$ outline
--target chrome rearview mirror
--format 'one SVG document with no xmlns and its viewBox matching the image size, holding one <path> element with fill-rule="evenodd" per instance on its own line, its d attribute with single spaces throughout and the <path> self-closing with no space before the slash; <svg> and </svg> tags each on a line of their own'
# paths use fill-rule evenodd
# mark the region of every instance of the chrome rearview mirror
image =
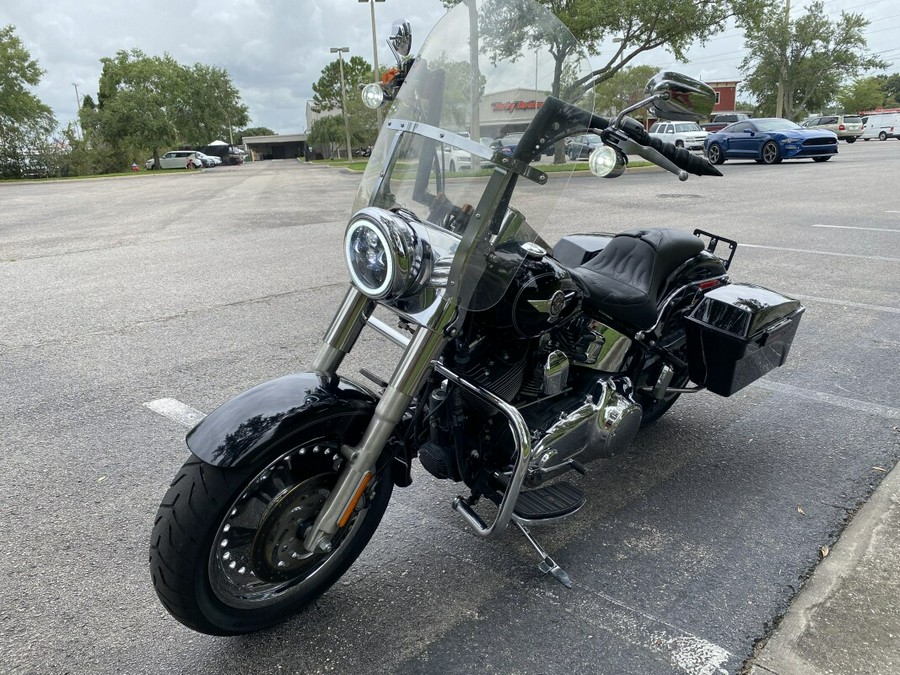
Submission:
<svg viewBox="0 0 900 675">
<path fill-rule="evenodd" d="M 407 20 L 399 19 L 393 22 L 391 34 L 387 40 L 390 47 L 398 61 L 402 61 L 403 58 L 408 56 L 411 50 L 412 44 L 412 32 L 410 23 Z"/>
<path fill-rule="evenodd" d="M 649 81 L 645 89 L 646 96 L 653 99 L 649 106 L 650 113 L 660 119 L 678 121 L 698 121 L 709 117 L 716 102 L 715 92 L 708 84 L 674 71 L 660 71 Z"/>
</svg>

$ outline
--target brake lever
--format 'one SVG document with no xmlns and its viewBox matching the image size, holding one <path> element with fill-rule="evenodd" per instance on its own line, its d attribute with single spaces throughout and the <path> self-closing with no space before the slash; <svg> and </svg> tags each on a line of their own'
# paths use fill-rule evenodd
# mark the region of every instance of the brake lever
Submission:
<svg viewBox="0 0 900 675">
<path fill-rule="evenodd" d="M 680 181 L 686 181 L 689 177 L 689 173 L 676 165 L 653 148 L 642 145 L 634 141 L 618 129 L 609 128 L 601 134 L 605 143 L 617 149 L 626 156 L 634 154 L 640 156 L 677 176 Z"/>
</svg>

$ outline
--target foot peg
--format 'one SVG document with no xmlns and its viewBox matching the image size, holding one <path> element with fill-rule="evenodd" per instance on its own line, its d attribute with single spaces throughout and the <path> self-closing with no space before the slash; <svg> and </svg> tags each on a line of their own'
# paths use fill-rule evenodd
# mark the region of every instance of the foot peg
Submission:
<svg viewBox="0 0 900 675">
<path fill-rule="evenodd" d="M 579 489 L 567 482 L 557 482 L 531 490 L 523 490 L 519 495 L 514 508 L 514 517 L 529 523 L 535 523 L 556 520 L 574 514 L 586 503 L 586 497 Z"/>
<path fill-rule="evenodd" d="M 538 553 L 543 559 L 538 566 L 543 573 L 550 573 L 561 583 L 567 588 L 571 588 L 573 584 L 569 576 L 546 552 L 532 536 L 527 528 L 519 521 L 519 520 L 514 519 L 515 524 L 522 532 Z"/>
</svg>

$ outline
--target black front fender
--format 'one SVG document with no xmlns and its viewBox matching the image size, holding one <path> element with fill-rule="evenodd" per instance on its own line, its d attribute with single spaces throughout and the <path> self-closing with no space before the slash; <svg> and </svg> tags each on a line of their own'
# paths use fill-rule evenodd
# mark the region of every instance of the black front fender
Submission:
<svg viewBox="0 0 900 675">
<path fill-rule="evenodd" d="M 342 380 L 337 376 L 329 378 L 315 373 L 300 373 L 285 376 L 259 385 L 236 396 L 208 415 L 187 434 L 186 441 L 191 452 L 206 463 L 222 467 L 233 467 L 252 460 L 256 450 L 273 440 L 284 437 L 314 421 L 321 422 L 355 412 L 372 412 L 377 401 L 372 393 L 351 382 Z"/>
</svg>

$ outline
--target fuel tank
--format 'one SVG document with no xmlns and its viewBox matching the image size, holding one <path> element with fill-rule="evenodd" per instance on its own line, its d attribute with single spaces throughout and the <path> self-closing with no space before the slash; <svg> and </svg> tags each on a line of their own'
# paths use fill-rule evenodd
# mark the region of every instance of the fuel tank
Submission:
<svg viewBox="0 0 900 675">
<path fill-rule="evenodd" d="M 506 274 L 508 270 L 517 268 L 506 292 L 498 303 L 481 315 L 481 320 L 492 328 L 512 332 L 517 338 L 532 338 L 551 330 L 575 315 L 580 309 L 582 294 L 566 267 L 554 260 L 543 246 L 535 243 L 510 242 L 501 246 L 491 254 L 486 275 L 492 275 L 492 269 L 499 275 Z"/>
</svg>

